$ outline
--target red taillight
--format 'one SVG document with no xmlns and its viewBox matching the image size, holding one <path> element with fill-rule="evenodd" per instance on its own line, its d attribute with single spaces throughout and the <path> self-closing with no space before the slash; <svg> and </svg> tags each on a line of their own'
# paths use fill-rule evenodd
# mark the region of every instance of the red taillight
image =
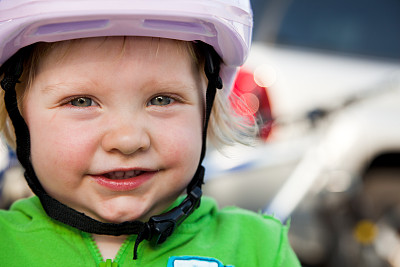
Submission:
<svg viewBox="0 0 400 267">
<path fill-rule="evenodd" d="M 254 74 L 244 68 L 241 68 L 238 73 L 237 77 L 234 84 L 233 93 L 239 97 L 231 97 L 232 104 L 236 111 L 240 114 L 248 117 L 252 121 L 256 120 L 260 128 L 259 136 L 266 141 L 271 131 L 272 125 L 272 114 L 268 95 L 267 88 L 258 86 L 254 79 Z"/>
</svg>

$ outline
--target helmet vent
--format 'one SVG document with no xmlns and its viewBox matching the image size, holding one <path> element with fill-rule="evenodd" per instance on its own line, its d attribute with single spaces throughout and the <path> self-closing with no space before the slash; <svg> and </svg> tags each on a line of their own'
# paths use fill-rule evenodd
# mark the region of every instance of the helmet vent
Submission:
<svg viewBox="0 0 400 267">
<path fill-rule="evenodd" d="M 180 21 L 168 20 L 146 19 L 143 22 L 143 27 L 150 29 L 167 31 L 180 32 L 186 32 L 192 34 L 196 34 L 210 37 L 215 36 L 215 32 L 208 27 L 208 26 L 203 23 L 199 23 L 198 21 L 194 22 Z"/>
<path fill-rule="evenodd" d="M 72 32 L 76 32 L 97 29 L 104 28 L 109 25 L 109 20 L 87 20 L 89 21 L 67 22 L 60 23 L 41 25 L 43 26 L 38 27 L 35 33 L 35 35 L 49 35 L 65 33 Z"/>
</svg>

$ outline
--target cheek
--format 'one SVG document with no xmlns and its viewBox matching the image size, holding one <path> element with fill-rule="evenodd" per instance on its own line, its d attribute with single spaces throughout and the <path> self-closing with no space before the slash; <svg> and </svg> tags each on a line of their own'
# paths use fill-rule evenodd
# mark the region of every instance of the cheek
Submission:
<svg viewBox="0 0 400 267">
<path fill-rule="evenodd" d="M 32 147 L 31 149 L 32 161 L 35 167 L 41 168 L 45 167 L 46 169 L 53 170 L 56 174 L 57 170 L 61 170 L 65 171 L 67 165 L 70 171 L 82 169 L 84 166 L 83 164 L 93 149 L 91 145 L 94 141 L 89 131 L 75 129 L 67 126 L 69 124 L 60 123 L 56 120 L 46 120 L 43 116 L 40 122 L 30 123 L 29 127 L 30 131 Z M 39 175 L 41 170 L 37 170 Z M 51 162 L 52 167 L 48 165 Z M 90 143 L 89 140 L 93 140 Z"/>
<path fill-rule="evenodd" d="M 202 131 L 200 123 L 200 119 L 197 120 L 181 121 L 180 123 L 170 124 L 169 129 L 164 131 L 158 130 L 158 138 L 159 142 L 157 146 L 166 161 L 172 164 L 178 165 L 186 172 L 194 172 L 196 169 L 199 162 L 202 142 L 201 138 L 202 134 Z"/>
</svg>

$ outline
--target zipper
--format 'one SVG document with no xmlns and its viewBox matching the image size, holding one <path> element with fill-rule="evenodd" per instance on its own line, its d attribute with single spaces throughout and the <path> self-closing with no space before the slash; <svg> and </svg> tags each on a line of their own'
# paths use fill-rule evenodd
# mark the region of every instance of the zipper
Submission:
<svg viewBox="0 0 400 267">
<path fill-rule="evenodd" d="M 133 242 L 135 236 L 128 236 L 120 247 L 114 259 L 115 260 L 108 259 L 104 260 L 103 256 L 102 256 L 98 246 L 93 237 L 91 234 L 85 232 L 81 232 L 81 234 L 88 248 L 95 260 L 97 264 L 97 267 L 119 267 L 118 263 L 123 255 L 124 255 L 127 248 L 130 243 Z"/>
<path fill-rule="evenodd" d="M 91 234 L 85 232 L 81 232 L 81 234 L 88 248 L 95 260 L 97 264 L 98 266 L 100 262 L 103 262 L 103 258 L 98 247 Z"/>
<path fill-rule="evenodd" d="M 114 262 L 111 261 L 113 260 L 108 259 L 104 262 L 99 263 L 98 267 L 118 267 L 118 263 Z"/>
<path fill-rule="evenodd" d="M 129 245 L 129 244 L 133 243 L 136 236 L 137 235 L 131 235 L 127 237 L 119 249 L 114 259 L 114 262 L 120 262 L 122 256 L 125 255 L 125 252 Z M 114 267 L 113 265 L 112 267 Z"/>
</svg>

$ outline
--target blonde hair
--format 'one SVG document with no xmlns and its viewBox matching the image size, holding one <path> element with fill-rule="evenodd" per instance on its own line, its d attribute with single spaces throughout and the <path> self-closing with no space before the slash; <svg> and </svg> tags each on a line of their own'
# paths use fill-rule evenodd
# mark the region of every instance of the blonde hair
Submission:
<svg viewBox="0 0 400 267">
<path fill-rule="evenodd" d="M 240 143 L 246 145 L 254 145 L 258 131 L 257 125 L 249 119 L 237 114 L 230 103 L 230 99 L 222 92 L 218 90 L 215 99 L 208 127 L 207 137 L 217 149 L 227 145 L 232 145 L 236 143 Z M 32 50 L 29 57 L 25 59 L 23 72 L 20 79 L 21 82 L 16 85 L 17 100 L 20 111 L 23 109 L 22 103 L 27 90 L 30 88 L 37 74 L 37 70 L 41 59 L 48 55 L 52 49 L 62 43 L 73 42 L 77 40 L 70 40 L 61 42 L 49 43 L 38 43 L 31 45 Z M 3 134 L 8 144 L 15 149 L 16 144 L 14 128 L 5 107 L 4 98 L 4 90 L 0 91 L 0 130 Z M 193 43 L 190 42 L 176 41 L 184 44 L 183 47 L 187 50 L 194 60 L 195 64 L 199 67 L 199 71 L 203 71 L 204 59 Z"/>
</svg>

